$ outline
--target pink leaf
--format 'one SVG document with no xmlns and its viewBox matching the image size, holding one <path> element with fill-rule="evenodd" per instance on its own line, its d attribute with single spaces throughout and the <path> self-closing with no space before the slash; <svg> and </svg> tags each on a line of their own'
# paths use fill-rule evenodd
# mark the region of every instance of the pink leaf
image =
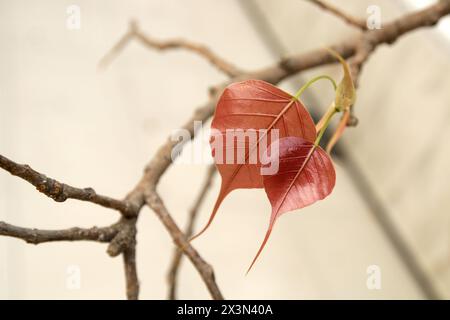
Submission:
<svg viewBox="0 0 450 320">
<path fill-rule="evenodd" d="M 289 94 L 266 82 L 259 80 L 248 80 L 231 84 L 224 91 L 218 102 L 212 124 L 212 130 L 216 130 L 219 134 L 214 136 L 211 142 L 212 146 L 216 143 L 215 139 L 226 137 L 226 129 L 253 130 L 265 129 L 267 134 L 258 134 L 256 142 L 248 142 L 245 146 L 243 163 L 220 163 L 215 159 L 218 170 L 222 178 L 221 189 L 210 217 L 206 225 L 193 239 L 197 237 L 207 229 L 224 199 L 231 191 L 241 188 L 263 188 L 263 180 L 260 173 L 261 161 L 259 155 L 261 147 L 265 153 L 270 141 L 271 131 L 278 129 L 279 137 L 293 136 L 303 138 L 307 141 L 314 141 L 316 134 L 314 122 L 308 112 L 300 102 Z M 237 145 L 224 142 L 222 150 L 215 150 L 213 155 L 220 151 L 225 155 L 228 148 L 235 154 L 238 150 Z M 257 159 L 257 163 L 250 163 L 249 159 L 255 155 Z M 263 138 L 267 139 L 267 144 L 262 142 Z"/>
<path fill-rule="evenodd" d="M 311 142 L 298 137 L 286 137 L 279 140 L 279 154 L 272 154 L 271 157 L 278 157 L 279 161 L 279 169 L 276 174 L 264 176 L 264 188 L 272 206 L 272 211 L 269 226 L 262 244 L 247 272 L 251 269 L 267 242 L 276 220 L 281 215 L 286 212 L 302 208 L 312 204 L 317 201 L 323 199 L 331 193 L 335 184 L 335 171 L 331 159 L 325 151 Z"/>
</svg>

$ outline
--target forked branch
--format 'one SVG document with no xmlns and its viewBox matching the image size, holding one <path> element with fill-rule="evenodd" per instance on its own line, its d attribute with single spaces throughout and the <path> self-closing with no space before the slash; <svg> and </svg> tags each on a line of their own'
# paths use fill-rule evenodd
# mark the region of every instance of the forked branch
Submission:
<svg viewBox="0 0 450 320">
<path fill-rule="evenodd" d="M 148 48 L 162 51 L 172 49 L 184 49 L 197 54 L 205 59 L 218 69 L 218 70 L 231 77 L 235 77 L 243 73 L 245 73 L 215 53 L 207 47 L 201 44 L 181 39 L 160 40 L 147 35 L 140 30 L 136 22 L 132 21 L 127 32 L 107 54 L 100 60 L 99 67 L 102 69 L 106 68 L 112 61 L 132 39 L 136 39 Z"/>
</svg>

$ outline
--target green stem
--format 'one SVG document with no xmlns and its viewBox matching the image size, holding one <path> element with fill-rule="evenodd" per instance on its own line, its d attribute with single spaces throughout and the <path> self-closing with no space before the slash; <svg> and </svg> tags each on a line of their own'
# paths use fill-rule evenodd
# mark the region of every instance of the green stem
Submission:
<svg viewBox="0 0 450 320">
<path fill-rule="evenodd" d="M 340 112 L 334 105 L 333 111 L 328 114 L 324 124 L 320 131 L 319 132 L 316 139 L 314 143 L 315 146 L 318 146 L 328 126 L 329 125 L 332 118 L 336 113 Z"/>
<path fill-rule="evenodd" d="M 321 75 L 315 77 L 310 80 L 299 89 L 294 96 L 295 99 L 299 99 L 299 98 L 306 89 L 311 85 L 317 81 L 322 79 L 326 79 L 330 81 L 332 84 L 335 91 L 336 91 L 337 87 L 336 83 L 332 77 L 325 75 Z"/>
</svg>

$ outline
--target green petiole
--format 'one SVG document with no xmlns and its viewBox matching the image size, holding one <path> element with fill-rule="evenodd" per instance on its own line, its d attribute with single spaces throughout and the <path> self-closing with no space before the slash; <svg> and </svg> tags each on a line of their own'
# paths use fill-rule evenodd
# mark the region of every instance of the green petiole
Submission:
<svg viewBox="0 0 450 320">
<path fill-rule="evenodd" d="M 298 90 L 294 96 L 295 99 L 299 99 L 299 98 L 306 89 L 314 83 L 319 80 L 324 79 L 329 80 L 332 84 L 335 92 L 337 88 L 337 85 L 333 78 L 329 77 L 331 76 L 324 75 L 320 75 L 313 78 L 306 83 Z"/>
<path fill-rule="evenodd" d="M 339 109 L 336 108 L 334 104 L 332 106 L 333 109 L 329 112 L 327 112 L 327 116 L 325 120 L 324 124 L 318 133 L 315 142 L 314 141 L 315 146 L 318 146 L 328 126 L 329 125 L 332 118 L 335 114 L 340 112 Z"/>
<path fill-rule="evenodd" d="M 316 82 L 323 79 L 328 80 L 330 81 L 335 92 L 337 89 L 337 85 L 333 78 L 327 75 L 321 75 L 315 77 L 311 79 L 300 88 L 293 97 L 298 100 L 300 97 L 307 88 Z M 323 126 L 319 132 L 315 141 L 315 146 L 318 146 L 323 136 L 323 135 L 327 128 L 332 118 L 335 114 L 339 112 L 339 111 L 333 104 L 333 110 L 330 112 L 328 112 L 327 117 Z"/>
</svg>

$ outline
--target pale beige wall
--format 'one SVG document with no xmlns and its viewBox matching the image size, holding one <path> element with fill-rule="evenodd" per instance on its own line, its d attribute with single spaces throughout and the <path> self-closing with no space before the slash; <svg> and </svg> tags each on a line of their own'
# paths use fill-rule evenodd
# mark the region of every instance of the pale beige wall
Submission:
<svg viewBox="0 0 450 320">
<path fill-rule="evenodd" d="M 2 48 L 0 55 L 0 153 L 21 162 L 25 162 L 48 175 L 78 186 L 92 186 L 99 192 L 121 198 L 137 181 L 146 162 L 169 134 L 187 119 L 193 109 L 207 99 L 207 87 L 225 78 L 199 58 L 185 52 L 155 53 L 133 43 L 106 72 L 98 73 L 95 67 L 99 59 L 125 30 L 129 19 L 135 17 L 145 31 L 159 37 L 183 37 L 203 42 L 246 69 L 262 67 L 275 61 L 274 56 L 237 1 L 77 1 L 82 13 L 82 29 L 70 32 L 65 26 L 66 8 L 73 1 L 0 1 L 0 12 Z M 252 272 L 245 278 L 244 273 L 262 238 L 268 222 L 270 207 L 262 191 L 238 191 L 228 197 L 210 231 L 194 242 L 201 254 L 215 267 L 219 284 L 227 298 L 422 298 L 422 294 L 372 216 L 347 172 L 337 163 L 338 182 L 335 191 L 327 200 L 298 212 L 285 215 L 279 221 L 268 246 Z M 0 298 L 124 298 L 124 284 L 121 260 L 109 258 L 105 252 L 106 246 L 93 243 L 66 243 L 32 246 L 15 239 L 1 237 L 0 242 Z M 113 212 L 75 201 L 57 204 L 37 193 L 32 186 L 0 171 L 0 220 L 28 227 L 53 228 L 100 225 L 113 222 L 118 216 Z M 149 210 L 144 210 L 139 222 L 138 265 L 144 299 L 164 298 L 166 293 L 165 275 L 172 251 L 171 241 L 160 223 Z M 203 165 L 171 167 L 161 182 L 160 191 L 176 220 L 182 225 L 205 172 Z M 293 45 L 288 50 L 304 50 L 327 41 L 328 29 L 319 30 L 320 23 L 309 33 L 318 32 L 317 41 L 304 46 L 294 36 L 304 37 L 299 19 L 295 24 L 282 13 L 311 11 L 308 16 L 321 17 L 321 13 L 305 5 L 286 0 L 271 10 L 275 2 L 263 1 L 259 6 L 271 13 L 273 27 L 278 25 L 281 40 Z M 407 222 L 398 222 L 404 227 L 420 222 L 419 210 L 426 210 L 430 226 L 441 226 L 449 203 L 438 191 L 441 201 L 431 208 L 424 199 L 406 211 L 405 200 L 393 202 L 392 209 L 403 214 Z M 385 95 L 384 103 L 407 106 L 417 99 L 424 101 L 436 95 L 434 108 L 442 110 L 448 99 L 440 89 L 412 98 L 405 94 L 422 86 L 418 80 L 410 90 Z M 181 274 L 180 296 L 184 298 L 207 298 L 208 294 L 190 263 L 184 262 Z M 370 115 L 360 111 L 361 126 L 346 135 L 346 139 L 360 148 L 374 140 L 376 126 Z M 387 81 L 377 66 L 386 59 L 395 64 L 393 58 L 408 49 L 407 42 L 394 50 L 381 50 L 368 66 L 362 83 L 373 77 L 380 83 Z M 378 189 L 385 198 L 396 185 L 389 182 L 389 166 L 380 155 L 376 161 L 367 162 L 368 171 L 373 165 L 372 177 L 379 177 L 387 183 Z M 437 241 L 446 255 L 445 239 L 420 240 L 412 241 L 427 266 L 436 260 L 427 247 Z M 366 268 L 374 263 L 382 269 L 382 290 L 368 290 Z M 80 290 L 67 289 L 67 268 L 73 265 L 80 267 L 82 283 Z M 218 190 L 218 178 L 201 211 L 199 222 L 206 220 Z M 372 85 L 359 94 L 366 110 L 373 110 L 378 100 L 369 100 Z M 434 173 L 425 180 L 435 188 L 446 186 L 437 169 L 429 169 Z M 426 81 L 449 81 L 440 72 L 434 71 Z M 413 179 L 404 197 L 415 195 L 417 183 Z M 436 50 L 421 44 L 421 59 Z M 448 61 L 435 55 L 443 74 Z M 364 150 L 358 159 L 363 162 L 374 157 Z M 289 90 L 300 85 L 295 82 L 282 85 Z M 443 153 L 436 165 L 446 167 Z M 411 47 L 424 39 L 412 38 Z M 447 268 L 431 274 L 441 277 Z M 338 31 L 341 25 L 339 21 L 331 21 Z M 338 75 L 335 67 L 326 69 Z M 396 168 L 407 167 L 399 162 Z M 415 233 L 404 231 L 411 238 Z M 407 59 L 413 67 L 413 57 Z M 394 144 L 386 150 L 396 150 Z"/>
</svg>

